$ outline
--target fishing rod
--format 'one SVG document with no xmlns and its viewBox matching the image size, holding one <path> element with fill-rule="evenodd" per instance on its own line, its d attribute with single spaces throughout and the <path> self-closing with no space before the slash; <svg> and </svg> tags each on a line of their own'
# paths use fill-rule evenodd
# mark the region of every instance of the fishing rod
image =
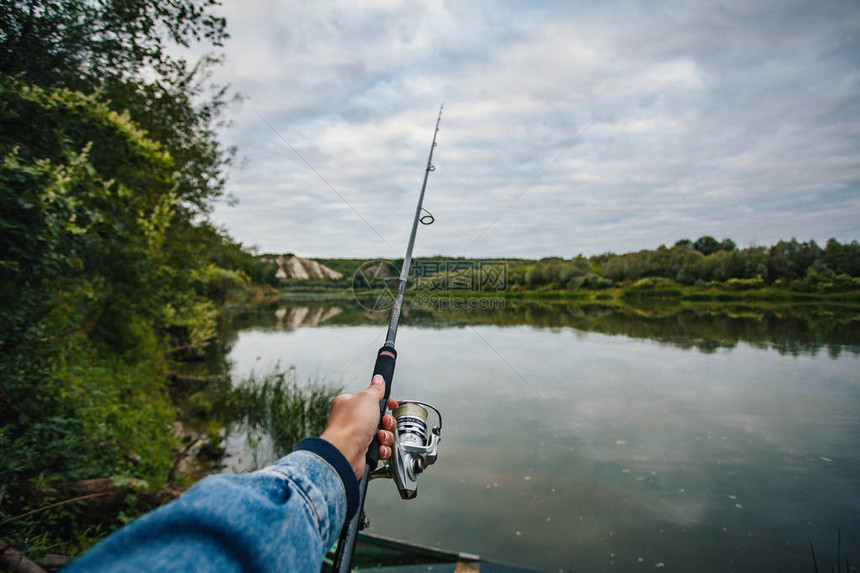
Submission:
<svg viewBox="0 0 860 573">
<path fill-rule="evenodd" d="M 436 461 L 438 443 L 441 438 L 442 415 L 435 407 L 425 402 L 403 399 L 393 413 L 396 423 L 391 459 L 379 466 L 379 446 L 375 434 L 368 449 L 365 471 L 359 482 L 359 498 L 358 509 L 352 519 L 344 526 L 339 539 L 332 570 L 337 573 L 350 572 L 358 533 L 370 524 L 364 513 L 364 506 L 369 480 L 377 478 L 393 478 L 402 499 L 414 499 L 417 494 L 417 482 L 422 472 Z M 399 279 L 385 342 L 378 352 L 372 376 L 381 375 L 385 382 L 384 396 L 380 403 L 380 417 L 378 429 L 382 429 L 382 418 L 386 411 L 391 390 L 397 355 L 395 343 L 418 224 L 432 225 L 433 216 L 422 207 L 429 176 L 435 169 L 432 161 L 444 105 L 439 110 L 426 168 L 409 240 Z M 428 410 L 432 410 L 438 423 L 428 431 Z"/>
</svg>

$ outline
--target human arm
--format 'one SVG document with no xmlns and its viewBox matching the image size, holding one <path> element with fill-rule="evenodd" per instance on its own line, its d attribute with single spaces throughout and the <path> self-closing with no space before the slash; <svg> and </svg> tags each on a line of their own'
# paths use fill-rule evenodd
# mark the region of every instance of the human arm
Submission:
<svg viewBox="0 0 860 573">
<path fill-rule="evenodd" d="M 376 431 L 384 385 L 375 379 L 369 388 L 355 395 L 341 395 L 333 401 L 328 424 L 322 437 L 304 440 L 296 450 L 269 467 L 251 474 L 210 476 L 198 483 L 177 500 L 142 517 L 116 532 L 71 564 L 67 571 L 269 571 L 318 571 L 324 554 L 334 542 L 344 522 L 357 507 L 358 491 L 357 474 L 364 469 L 364 455 Z M 383 430 L 376 434 L 382 460 L 390 457 L 394 423 L 389 415 L 383 419 Z"/>
</svg>

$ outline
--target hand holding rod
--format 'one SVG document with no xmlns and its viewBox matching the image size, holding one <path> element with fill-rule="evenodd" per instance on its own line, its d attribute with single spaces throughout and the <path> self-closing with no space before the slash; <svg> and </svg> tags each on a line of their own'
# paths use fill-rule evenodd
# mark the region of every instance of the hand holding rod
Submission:
<svg viewBox="0 0 860 573">
<path fill-rule="evenodd" d="M 432 163 L 434 149 L 444 106 L 440 106 L 429 155 L 409 240 L 398 284 L 398 288 L 392 310 L 385 343 L 378 352 L 373 374 L 382 376 L 385 382 L 385 396 L 380 402 L 380 412 L 379 429 L 382 429 L 382 417 L 385 412 L 388 399 L 390 395 L 397 355 L 394 344 L 397 332 L 412 255 L 415 240 L 423 206 L 423 202 L 429 175 L 435 168 Z M 370 474 L 378 466 L 379 456 L 379 445 L 374 436 L 368 449 L 364 474 L 359 483 L 359 498 L 358 511 L 342 530 L 335 556 L 333 570 L 341 573 L 350 571 L 358 532 L 361 528 L 364 517 L 363 510 Z"/>
</svg>

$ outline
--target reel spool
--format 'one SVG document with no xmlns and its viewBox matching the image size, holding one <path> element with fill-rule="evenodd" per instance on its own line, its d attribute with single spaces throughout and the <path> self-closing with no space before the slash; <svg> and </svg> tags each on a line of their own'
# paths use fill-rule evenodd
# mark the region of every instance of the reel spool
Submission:
<svg viewBox="0 0 860 573">
<path fill-rule="evenodd" d="M 441 438 L 442 419 L 439 410 L 426 402 L 403 400 L 392 414 L 397 423 L 394 435 L 394 441 L 391 460 L 385 465 L 376 470 L 371 477 L 392 477 L 403 500 L 416 498 L 418 481 L 422 472 L 436 461 L 438 444 Z M 429 414 L 428 409 L 433 411 L 438 423 L 428 428 L 427 418 Z"/>
</svg>

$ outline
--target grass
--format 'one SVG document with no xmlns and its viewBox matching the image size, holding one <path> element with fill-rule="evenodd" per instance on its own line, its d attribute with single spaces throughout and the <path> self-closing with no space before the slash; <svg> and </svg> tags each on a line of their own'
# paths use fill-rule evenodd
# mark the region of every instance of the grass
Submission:
<svg viewBox="0 0 860 573">
<path fill-rule="evenodd" d="M 230 390 L 224 407 L 225 417 L 231 426 L 245 432 L 250 449 L 263 458 L 270 457 L 274 459 L 260 459 L 263 464 L 272 462 L 293 450 L 304 437 L 320 435 L 324 429 L 332 399 L 342 392 L 341 388 L 313 378 L 303 382 L 299 380 L 295 368 L 291 368 L 285 372 L 276 366 L 271 372 L 260 375 L 253 372 Z M 273 452 L 257 452 L 263 436 L 271 442 Z"/>
<path fill-rule="evenodd" d="M 845 573 L 850 573 L 851 567 L 848 558 L 842 559 L 841 542 L 841 529 L 837 529 L 836 553 L 835 570 L 832 562 L 829 570 L 833 573 L 842 573 L 842 565 L 844 562 L 845 568 Z M 814 573 L 819 573 L 820 571 L 813 544 L 810 539 L 809 545 L 813 566 Z"/>
</svg>

